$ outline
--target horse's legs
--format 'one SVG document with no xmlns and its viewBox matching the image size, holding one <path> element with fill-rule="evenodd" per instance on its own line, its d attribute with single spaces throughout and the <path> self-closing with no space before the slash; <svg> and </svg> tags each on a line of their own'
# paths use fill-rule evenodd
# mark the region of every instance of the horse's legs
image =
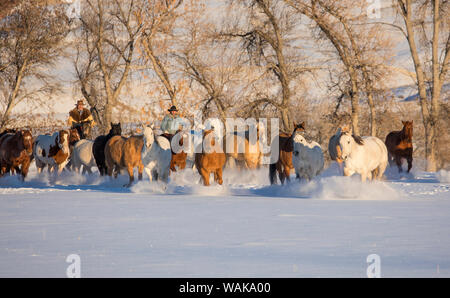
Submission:
<svg viewBox="0 0 450 298">
<path fill-rule="evenodd" d="M 131 186 L 134 181 L 134 173 L 133 169 L 134 170 L 132 165 L 128 165 L 127 167 L 127 171 L 129 176 L 129 183 L 124 186 L 128 187 Z"/>
<path fill-rule="evenodd" d="M 364 183 L 370 174 L 368 176 L 368 173 L 361 173 L 361 181 Z"/>
<path fill-rule="evenodd" d="M 290 178 L 291 168 L 286 166 L 284 166 L 284 174 L 287 181 L 288 182 L 290 182 Z"/>
<path fill-rule="evenodd" d="M 395 157 L 395 161 L 397 165 L 398 169 L 401 174 L 402 171 L 402 160 L 401 156 L 397 155 Z"/>
<path fill-rule="evenodd" d="M 147 167 L 144 168 L 144 169 L 146 173 L 149 178 L 149 181 L 152 182 L 153 178 L 152 176 L 151 169 Z"/>
<path fill-rule="evenodd" d="M 407 157 L 408 168 L 407 172 L 409 173 L 412 167 L 412 163 L 413 159 L 412 154 L 411 155 Z"/>
<path fill-rule="evenodd" d="M 142 180 L 143 176 L 143 171 L 144 167 L 142 163 L 141 162 L 138 166 L 138 180 Z"/>
<path fill-rule="evenodd" d="M 220 168 L 216 170 L 214 174 L 215 180 L 219 185 L 222 185 L 223 181 L 222 176 L 222 168 Z"/>
<path fill-rule="evenodd" d="M 210 172 L 203 168 L 200 168 L 199 171 L 201 176 L 203 180 L 203 182 L 205 186 L 209 186 L 209 178 L 210 178 L 209 176 Z"/>
<path fill-rule="evenodd" d="M 380 180 L 382 179 L 384 173 L 387 166 L 387 163 L 382 163 L 377 169 L 377 179 Z"/>
<path fill-rule="evenodd" d="M 392 155 L 388 150 L 388 161 L 390 166 L 393 166 L 394 164 L 394 160 Z"/>
</svg>

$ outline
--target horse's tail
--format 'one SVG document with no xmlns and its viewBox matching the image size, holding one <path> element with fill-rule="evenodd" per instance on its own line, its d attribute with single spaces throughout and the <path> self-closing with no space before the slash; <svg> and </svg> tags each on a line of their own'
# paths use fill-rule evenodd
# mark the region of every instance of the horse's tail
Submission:
<svg viewBox="0 0 450 298">
<path fill-rule="evenodd" d="M 270 164 L 269 169 L 269 176 L 271 185 L 276 183 L 276 176 L 277 170 L 276 163 L 272 163 L 274 164 Z"/>
</svg>

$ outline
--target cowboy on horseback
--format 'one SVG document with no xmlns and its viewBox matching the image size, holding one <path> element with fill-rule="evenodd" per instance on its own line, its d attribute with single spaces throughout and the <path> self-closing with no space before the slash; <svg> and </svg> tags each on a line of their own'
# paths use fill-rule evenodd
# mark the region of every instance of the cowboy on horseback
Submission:
<svg viewBox="0 0 450 298">
<path fill-rule="evenodd" d="M 89 109 L 85 108 L 83 100 L 78 100 L 75 108 L 70 111 L 69 114 L 68 125 L 72 127 L 73 128 L 87 122 L 88 123 L 89 123 L 91 127 L 95 125 L 95 122 Z"/>
<path fill-rule="evenodd" d="M 168 136 L 166 135 L 172 136 L 178 132 L 181 128 L 183 124 L 182 118 L 178 115 L 178 111 L 176 107 L 174 106 L 173 106 L 169 109 L 168 110 L 169 114 L 166 115 L 162 121 L 160 128 L 164 135 Z"/>
</svg>

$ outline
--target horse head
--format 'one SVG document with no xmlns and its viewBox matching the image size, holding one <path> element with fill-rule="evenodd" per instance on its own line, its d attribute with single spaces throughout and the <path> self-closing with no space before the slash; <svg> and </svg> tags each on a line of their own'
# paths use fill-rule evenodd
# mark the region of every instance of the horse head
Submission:
<svg viewBox="0 0 450 298">
<path fill-rule="evenodd" d="M 111 122 L 111 128 L 109 132 L 109 134 L 113 136 L 120 135 L 122 134 L 121 124 L 120 122 L 116 124 L 115 124 Z"/>
<path fill-rule="evenodd" d="M 411 121 L 402 121 L 403 127 L 403 131 L 406 139 L 410 141 L 412 140 L 413 132 L 413 120 Z"/>
<path fill-rule="evenodd" d="M 154 134 L 154 130 L 153 132 L 154 125 L 150 125 L 152 126 L 145 126 L 143 132 L 145 143 L 145 145 L 147 148 L 151 146 L 154 142 L 155 137 Z"/>
<path fill-rule="evenodd" d="M 294 123 L 294 128 L 293 135 L 297 132 L 305 131 L 305 122 L 300 123 L 298 124 L 294 122 L 293 125 Z"/>
<path fill-rule="evenodd" d="M 55 145 L 59 147 L 64 153 L 69 153 L 69 132 L 65 130 L 60 130 L 57 135 L 56 138 L 56 143 Z"/>
<path fill-rule="evenodd" d="M 23 145 L 29 155 L 33 154 L 32 153 L 33 145 L 33 138 L 31 133 L 30 130 L 23 130 L 19 132 L 23 142 Z"/>
<path fill-rule="evenodd" d="M 308 143 L 304 137 L 300 134 L 299 133 L 295 133 L 294 140 L 294 150 L 293 154 L 296 156 L 300 155 L 299 154 L 299 149 L 297 145 L 295 144 L 303 144 L 301 145 L 306 146 Z"/>
<path fill-rule="evenodd" d="M 360 146 L 364 145 L 364 143 L 363 139 L 359 136 L 351 134 L 348 130 L 342 130 L 342 132 L 339 138 L 338 146 L 340 150 L 337 150 L 338 154 L 340 154 L 341 159 L 345 161 L 349 156 L 355 144 Z"/>
<path fill-rule="evenodd" d="M 69 136 L 68 141 L 70 146 L 72 146 L 81 139 L 80 135 L 77 129 L 74 128 L 69 130 Z"/>
<path fill-rule="evenodd" d="M 91 125 L 90 121 L 87 121 L 82 123 L 81 130 L 80 138 L 85 139 L 90 139 L 91 137 Z"/>
</svg>

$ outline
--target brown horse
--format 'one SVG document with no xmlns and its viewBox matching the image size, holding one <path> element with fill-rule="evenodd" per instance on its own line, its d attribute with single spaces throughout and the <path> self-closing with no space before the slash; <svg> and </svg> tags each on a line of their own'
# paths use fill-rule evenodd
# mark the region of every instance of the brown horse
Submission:
<svg viewBox="0 0 450 298">
<path fill-rule="evenodd" d="M 181 152 L 177 153 L 175 153 L 172 148 L 172 156 L 172 157 L 170 165 L 170 169 L 172 172 L 176 172 L 178 167 L 179 171 L 185 169 L 186 165 L 187 153 L 182 150 Z M 162 134 L 162 135 L 170 141 L 172 147 L 172 141 L 173 137 L 178 135 L 179 133 L 179 139 L 178 144 L 180 148 L 183 147 L 184 142 L 184 138 L 188 136 L 180 131 L 179 131 L 174 135 L 166 133 Z"/>
<path fill-rule="evenodd" d="M 269 176 L 271 185 L 276 183 L 276 175 L 277 171 L 281 184 L 284 184 L 285 179 L 290 182 L 290 173 L 294 168 L 292 163 L 293 143 L 293 138 L 296 132 L 305 131 L 305 122 L 303 122 L 299 124 L 294 123 L 294 129 L 291 135 L 284 133 L 280 133 L 278 137 L 279 139 L 279 148 L 272 148 L 272 150 L 279 150 L 279 154 L 278 159 L 275 163 L 270 164 L 269 169 Z"/>
<path fill-rule="evenodd" d="M 413 156 L 413 146 L 412 142 L 413 130 L 413 121 L 402 121 L 403 127 L 402 131 L 394 131 L 389 133 L 386 138 L 385 142 L 388 152 L 388 157 L 389 163 L 392 167 L 394 160 L 400 172 L 402 172 L 402 158 L 406 159 L 408 164 L 408 168 L 407 172 L 409 173 L 412 166 Z"/>
<path fill-rule="evenodd" d="M 123 186 L 130 187 L 134 180 L 134 168 L 138 166 L 138 179 L 142 181 L 142 176 L 144 167 L 141 158 L 141 153 L 143 145 L 143 136 L 132 136 L 128 138 L 120 136 L 114 136 L 106 142 L 105 151 L 105 161 L 107 169 L 107 173 L 110 177 L 114 172 L 114 177 L 116 178 L 121 169 L 126 168 L 129 176 L 129 183 Z"/>
<path fill-rule="evenodd" d="M 222 185 L 223 181 L 222 176 L 223 168 L 225 164 L 226 160 L 226 156 L 223 150 L 216 150 L 216 142 L 214 133 L 212 129 L 210 130 L 205 130 L 203 133 L 203 143 L 205 145 L 201 153 L 195 153 L 195 165 L 198 171 L 202 178 L 203 182 L 205 186 L 210 186 L 209 179 L 211 173 L 214 173 L 214 181 L 221 185 Z M 197 152 L 200 150 L 196 150 Z"/>
<path fill-rule="evenodd" d="M 20 130 L 13 134 L 7 133 L 3 135 L 0 139 L 0 177 L 10 171 L 12 172 L 16 171 L 17 173 L 22 175 L 22 180 L 27 176 L 30 164 L 33 147 L 33 138 L 29 130 Z"/>
</svg>

